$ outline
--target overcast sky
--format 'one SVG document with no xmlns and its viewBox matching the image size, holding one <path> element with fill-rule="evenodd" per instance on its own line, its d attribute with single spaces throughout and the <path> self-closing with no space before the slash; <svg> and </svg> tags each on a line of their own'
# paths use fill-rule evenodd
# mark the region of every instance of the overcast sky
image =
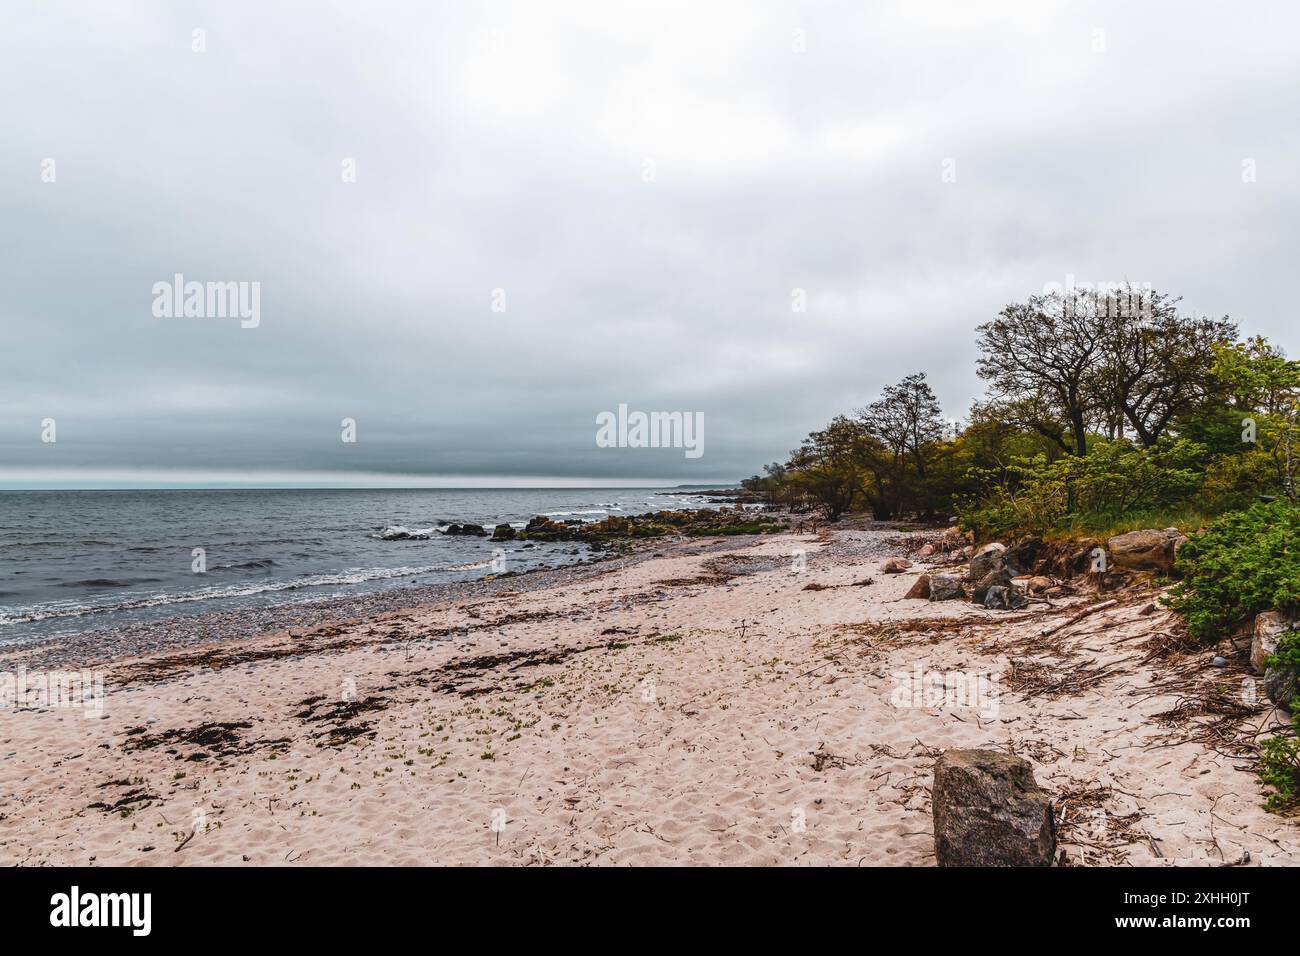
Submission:
<svg viewBox="0 0 1300 956">
<path fill-rule="evenodd" d="M 4 0 L 0 23 L 0 485 L 245 481 L 389 484 L 736 480 L 785 455 L 806 433 L 912 371 L 927 371 L 950 417 L 960 418 L 983 388 L 974 373 L 974 326 L 1050 283 L 1130 280 L 1182 295 L 1188 310 L 1231 317 L 1296 352 L 1290 288 L 1299 236 L 1300 8 L 1288 3 L 636 2 L 68 3 Z M 704 452 L 596 447 L 596 415 L 618 407 L 704 414 Z M 244 329 L 238 318 L 155 317 L 153 285 L 179 273 L 188 280 L 260 282 L 260 324 Z M 357 442 L 341 442 L 341 419 L 356 419 Z M 42 420 L 54 419 L 57 441 L 42 442 Z M 807 311 L 793 311 L 794 289 L 806 290 Z"/>
</svg>

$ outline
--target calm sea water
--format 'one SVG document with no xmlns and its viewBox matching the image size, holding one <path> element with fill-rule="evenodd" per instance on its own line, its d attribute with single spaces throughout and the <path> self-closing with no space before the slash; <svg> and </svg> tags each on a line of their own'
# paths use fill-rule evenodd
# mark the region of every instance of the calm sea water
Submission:
<svg viewBox="0 0 1300 956">
<path fill-rule="evenodd" d="M 503 549 L 506 569 L 515 571 L 572 563 L 591 555 L 587 547 L 572 543 L 491 542 L 486 538 L 445 536 L 436 532 L 450 522 L 479 524 L 488 529 L 503 521 L 520 527 L 535 514 L 594 521 L 608 515 L 707 506 L 708 500 L 679 489 L 623 489 L 363 490 L 192 490 L 0 492 L 0 645 L 38 635 L 72 632 L 161 617 L 280 604 L 410 585 L 474 579 L 492 572 L 494 549 Z M 385 540 L 384 531 L 396 527 L 429 534 L 421 540 Z M 205 552 L 206 572 L 193 571 L 195 548 Z"/>
</svg>

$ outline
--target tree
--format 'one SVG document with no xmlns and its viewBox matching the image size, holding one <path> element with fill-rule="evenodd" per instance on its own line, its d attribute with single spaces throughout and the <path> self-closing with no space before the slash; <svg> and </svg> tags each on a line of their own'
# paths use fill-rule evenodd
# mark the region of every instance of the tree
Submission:
<svg viewBox="0 0 1300 956">
<path fill-rule="evenodd" d="M 1142 446 L 1153 447 L 1176 419 L 1211 400 L 1221 389 L 1213 373 L 1216 346 L 1236 340 L 1237 326 L 1225 317 L 1218 320 L 1178 316 L 1177 304 L 1180 300 L 1152 290 L 1128 291 L 1121 301 L 1128 303 L 1128 308 L 1115 307 L 1113 297 L 1106 297 L 1106 308 L 1097 310 L 1105 325 L 1102 380 L 1107 393 L 1100 398 L 1110 421 L 1129 426 Z M 1109 432 L 1111 439 L 1123 436 L 1112 428 Z"/>
<path fill-rule="evenodd" d="M 1106 325 L 1097 314 L 1099 303 L 1096 294 L 1073 292 L 1031 296 L 1027 302 L 1009 304 L 995 319 L 978 327 L 978 344 L 982 353 L 976 366 L 979 376 L 990 381 L 994 396 L 1030 427 L 1060 445 L 1064 451 L 1086 456 L 1088 431 L 1098 420 L 1102 407 L 1099 377 L 1105 346 Z"/>
<path fill-rule="evenodd" d="M 1296 453 L 1300 446 L 1300 362 L 1287 360 L 1284 353 L 1260 338 L 1246 342 L 1223 345 L 1216 348 L 1215 372 L 1224 382 L 1227 389 L 1243 403 L 1243 409 L 1258 415 L 1261 422 L 1249 417 L 1243 420 L 1243 441 L 1251 444 L 1261 440 L 1269 442 L 1283 492 L 1290 500 L 1297 498 L 1296 473 L 1300 465 Z"/>
<path fill-rule="evenodd" d="M 858 416 L 870 433 L 874 436 L 897 458 L 911 460 L 919 477 L 924 478 L 928 461 L 936 444 L 943 439 L 944 426 L 941 406 L 927 382 L 925 373 L 915 373 L 904 378 L 899 384 L 885 387 L 882 398 L 858 412 Z"/>
<path fill-rule="evenodd" d="M 895 385 L 887 386 L 879 400 L 858 411 L 858 420 L 878 444 L 878 452 L 865 463 L 875 480 L 866 490 L 877 517 L 886 518 L 917 507 L 920 502 L 929 467 L 943 438 L 944 426 L 941 407 L 923 373 L 913 373 Z"/>
<path fill-rule="evenodd" d="M 844 416 L 837 416 L 825 429 L 812 432 L 792 455 L 787 467 L 793 474 L 791 480 L 813 500 L 816 506 L 828 520 L 835 521 L 851 508 L 862 491 L 867 472 L 865 464 L 872 451 L 873 440 L 860 423 Z"/>
<path fill-rule="evenodd" d="M 998 318 L 979 327 L 979 375 L 991 382 L 994 402 L 1003 417 L 1047 437 L 1067 453 L 1087 455 L 1089 432 L 1098 431 L 1113 441 L 1132 434 L 1143 447 L 1153 447 L 1179 418 L 1215 399 L 1222 388 L 1212 373 L 1216 346 L 1236 340 L 1237 328 L 1231 320 L 1179 316 L 1178 300 L 1155 290 L 1124 287 L 1031 296 L 1027 303 L 1009 305 Z"/>
</svg>

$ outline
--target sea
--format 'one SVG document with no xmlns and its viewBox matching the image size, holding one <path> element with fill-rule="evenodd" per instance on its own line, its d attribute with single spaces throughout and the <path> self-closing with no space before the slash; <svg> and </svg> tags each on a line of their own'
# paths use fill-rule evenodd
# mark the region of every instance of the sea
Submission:
<svg viewBox="0 0 1300 956">
<path fill-rule="evenodd" d="M 0 645 L 154 619 L 270 606 L 409 586 L 471 580 L 507 570 L 518 572 L 590 560 L 592 550 L 577 542 L 493 542 L 484 537 L 443 535 L 449 524 L 471 522 L 490 530 L 503 521 L 521 529 L 535 514 L 562 520 L 596 521 L 608 516 L 717 505 L 697 488 L 466 489 L 364 490 L 360 489 L 0 491 Z"/>
</svg>

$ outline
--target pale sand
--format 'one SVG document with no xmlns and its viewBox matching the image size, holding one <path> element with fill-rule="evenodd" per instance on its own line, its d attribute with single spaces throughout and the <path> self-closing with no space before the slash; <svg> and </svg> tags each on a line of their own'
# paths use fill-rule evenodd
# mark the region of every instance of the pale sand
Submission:
<svg viewBox="0 0 1300 956">
<path fill-rule="evenodd" d="M 23 864 L 752 864 L 932 865 L 931 770 L 935 752 L 948 747 L 1010 748 L 1032 760 L 1038 781 L 1059 795 L 1106 786 L 1098 807 L 1064 802 L 1066 854 L 1078 864 L 1218 864 L 1250 855 L 1251 865 L 1300 863 L 1296 824 L 1265 812 L 1254 776 L 1199 743 L 1158 746 L 1171 732 L 1149 718 L 1176 705 L 1178 694 L 1145 689 L 1171 665 L 1140 663 L 1142 640 L 1122 638 L 1159 625 L 1163 612 L 1139 619 L 1135 602 L 1088 619 L 1052 638 L 1069 666 L 1095 658 L 1109 674 L 1057 699 L 1025 698 L 1003 686 L 997 720 L 967 708 L 895 707 L 893 674 L 913 668 L 1004 672 L 1009 662 L 990 642 L 1011 646 L 1064 612 L 1038 607 L 1032 620 L 952 602 L 899 601 L 917 574 L 880 575 L 879 560 L 829 555 L 826 536 L 780 535 L 726 553 L 767 568 L 720 583 L 694 582 L 719 555 L 664 556 L 540 592 L 462 601 L 384 618 L 304 641 L 302 655 L 217 668 L 189 667 L 175 679 L 122 683 L 139 661 L 109 670 L 105 717 L 93 720 L 69 710 L 5 711 L 0 731 L 0 860 Z M 127 730 L 144 724 L 149 735 L 210 721 L 249 721 L 241 740 L 290 742 L 196 762 L 193 743 L 126 751 Z M 300 718 L 306 698 L 321 696 L 316 709 L 336 707 L 351 680 L 360 699 L 379 698 L 386 706 L 353 718 L 370 722 L 375 735 L 330 748 L 316 738 L 332 724 Z M 1003 622 L 999 629 L 887 636 L 852 627 L 869 621 L 937 617 Z M 539 649 L 559 651 L 553 663 L 518 660 L 467 672 L 437 670 L 465 658 Z M 126 816 L 93 808 L 140 789 L 159 798 Z M 1242 669 L 1211 670 L 1206 653 L 1192 666 L 1201 680 L 1240 681 Z M 809 553 L 808 570 L 795 574 L 789 555 L 800 547 Z M 432 628 L 465 630 L 449 639 L 419 639 Z M 256 651 L 282 638 L 238 644 Z M 359 642 L 342 650 L 319 649 L 342 640 Z M 1261 709 L 1256 725 L 1276 718 Z"/>
</svg>

